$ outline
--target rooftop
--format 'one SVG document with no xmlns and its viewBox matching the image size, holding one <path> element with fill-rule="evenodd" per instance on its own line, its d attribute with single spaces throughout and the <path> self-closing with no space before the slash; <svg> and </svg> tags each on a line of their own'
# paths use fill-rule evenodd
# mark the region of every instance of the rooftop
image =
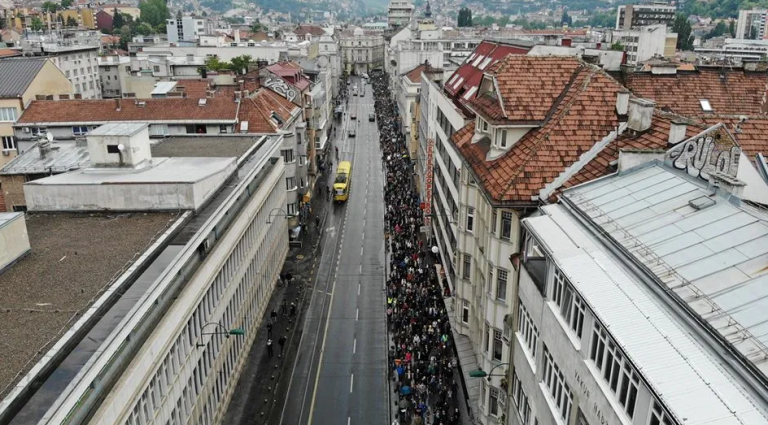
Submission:
<svg viewBox="0 0 768 425">
<path fill-rule="evenodd" d="M 32 101 L 28 107 L 18 119 L 17 124 L 93 123 L 99 123 L 107 121 L 136 121 L 153 122 L 170 121 L 194 123 L 217 121 L 234 122 L 237 114 L 238 104 L 229 97 L 208 98 L 203 106 L 198 99 L 190 98 L 145 99 L 139 100 L 121 99 L 38 101 Z"/>
<path fill-rule="evenodd" d="M 102 214 L 49 214 L 27 213 L 26 224 L 32 250 L 29 254 L 0 275 L 0 298 L 3 304 L 0 310 L 0 334 L 3 342 L 0 346 L 0 398 L 4 397 L 13 386 L 42 356 L 103 292 L 179 215 L 170 213 Z"/>
<path fill-rule="evenodd" d="M 421 82 L 422 77 L 422 73 L 431 74 L 439 74 L 443 72 L 443 70 L 439 68 L 433 68 L 429 63 L 425 63 L 417 66 L 413 69 L 404 74 L 411 83 L 417 84 Z"/>
<path fill-rule="evenodd" d="M 0 74 L 4 77 L 0 79 L 0 98 L 14 98 L 22 96 L 48 60 L 47 58 L 21 58 L 19 59 L 8 59 L 0 61 Z"/>
<path fill-rule="evenodd" d="M 43 156 L 37 143 L 30 148 L 21 153 L 0 169 L 0 175 L 34 174 L 53 173 L 60 173 L 89 166 L 90 160 L 87 144 L 75 142 L 56 142 L 47 153 Z"/>
<path fill-rule="evenodd" d="M 766 99 L 768 92 L 768 75 L 764 72 L 750 72 L 739 69 L 731 70 L 719 67 L 715 68 L 699 67 L 697 71 L 692 72 L 678 71 L 672 74 L 654 74 L 650 72 L 631 72 L 626 75 L 624 83 L 635 95 L 656 101 L 658 107 L 681 115 L 696 116 L 711 114 L 750 115 L 764 115 L 768 110 Z M 705 109 L 701 100 L 708 101 L 711 110 Z"/>
<path fill-rule="evenodd" d="M 529 130 L 505 152 L 494 158 L 489 158 L 490 140 L 487 136 L 474 143 L 475 129 L 474 120 L 451 137 L 462 156 L 466 159 L 478 181 L 496 202 L 530 204 L 538 199 L 540 191 L 568 168 L 579 160 L 581 156 L 614 131 L 619 124 L 615 109 L 617 93 L 622 87 L 603 71 L 593 66 L 581 63 L 574 68 L 573 62 L 579 63 L 575 58 L 561 59 L 554 62 L 549 58 L 519 56 L 533 62 L 526 75 L 538 74 L 538 60 L 546 69 L 555 63 L 572 74 L 562 73 L 560 77 L 570 81 L 558 96 L 546 118 L 540 125 Z M 515 93 L 518 89 L 520 94 L 512 96 L 523 99 L 531 93 L 529 88 L 522 86 L 509 86 L 507 93 Z M 537 114 L 541 113 L 535 98 L 529 98 L 528 102 Z M 519 72 L 516 68 L 506 72 Z"/>
<path fill-rule="evenodd" d="M 756 400 L 747 395 L 742 381 L 730 371 L 723 368 L 711 347 L 702 345 L 681 320 L 634 275 L 622 267 L 621 261 L 612 256 L 589 235 L 590 230 L 580 226 L 563 205 L 550 205 L 542 209 L 545 215 L 525 220 L 525 225 L 532 230 L 553 253 L 553 261 L 580 294 L 592 312 L 610 333 L 659 400 L 676 419 L 674 423 L 690 425 L 724 425 L 767 424 L 768 420 L 755 404 Z M 683 185 L 686 178 L 655 166 L 657 172 L 667 173 L 670 178 Z M 623 178 L 633 180 L 632 174 Z"/>
<path fill-rule="evenodd" d="M 617 245 L 622 247 L 647 267 L 647 272 L 687 309 L 688 314 L 699 317 L 725 345 L 730 345 L 765 378 L 768 370 L 768 327 L 765 313 L 768 309 L 768 268 L 765 263 L 768 252 L 768 213 L 720 196 L 713 196 L 704 179 L 686 177 L 654 163 L 644 167 L 591 182 L 565 191 L 561 198 L 578 210 Z M 696 404 L 703 412 L 708 404 L 697 400 Z M 698 417 L 697 412 L 691 412 L 691 417 Z"/>
<path fill-rule="evenodd" d="M 248 133 L 276 133 L 278 129 L 283 128 L 284 124 L 290 121 L 293 111 L 300 107 L 272 90 L 268 88 L 261 88 L 254 95 L 242 100 L 239 115 L 240 122 L 248 122 Z M 282 123 L 271 116 L 273 112 L 278 116 Z"/>
<path fill-rule="evenodd" d="M 211 136 L 201 137 L 197 136 L 191 137 L 177 136 L 163 139 L 158 143 L 152 144 L 151 149 L 153 157 L 234 157 L 239 158 L 249 151 L 258 140 L 258 137 L 229 136 Z"/>
</svg>

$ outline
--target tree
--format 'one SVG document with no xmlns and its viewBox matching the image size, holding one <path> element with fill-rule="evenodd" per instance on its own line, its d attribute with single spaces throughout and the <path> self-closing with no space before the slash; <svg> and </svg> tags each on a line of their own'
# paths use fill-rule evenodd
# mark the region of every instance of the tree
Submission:
<svg viewBox="0 0 768 425">
<path fill-rule="evenodd" d="M 625 47 L 619 41 L 615 41 L 610 47 L 610 50 L 615 51 L 624 51 Z"/>
<path fill-rule="evenodd" d="M 155 31 L 149 24 L 143 22 L 139 23 L 133 31 L 137 34 L 144 35 L 149 35 L 155 33 Z"/>
<path fill-rule="evenodd" d="M 71 7 L 73 3 L 73 0 L 61 0 L 60 4 L 62 9 L 67 9 Z"/>
<path fill-rule="evenodd" d="M 72 27 L 70 28 L 78 27 L 79 25 L 77 19 L 76 19 L 72 16 L 68 16 L 66 20 L 66 27 Z"/>
<path fill-rule="evenodd" d="M 248 66 L 252 61 L 252 57 L 249 55 L 241 55 L 231 59 L 231 66 L 234 71 L 238 74 L 242 73 L 243 71 L 248 72 Z"/>
<path fill-rule="evenodd" d="M 120 32 L 120 48 L 124 50 L 128 50 L 128 44 L 131 40 L 132 36 L 132 32 L 131 28 L 127 25 L 125 25 L 119 30 Z"/>
<path fill-rule="evenodd" d="M 724 35 L 728 30 L 727 29 L 725 22 L 721 20 L 716 25 L 716 26 L 703 36 L 704 41 L 705 40 Z"/>
<path fill-rule="evenodd" d="M 568 13 L 567 14 L 567 10 L 563 10 L 563 12 L 561 18 L 561 25 L 566 26 L 572 26 L 572 19 Z"/>
<path fill-rule="evenodd" d="M 50 13 L 54 13 L 59 10 L 59 5 L 51 1 L 45 1 L 42 6 L 42 11 L 45 12 Z"/>
<path fill-rule="evenodd" d="M 692 30 L 690 23 L 689 23 L 686 15 L 680 13 L 677 14 L 672 27 L 672 32 L 677 33 L 678 37 L 676 46 L 678 50 L 692 50 L 693 46 L 693 38 L 691 34 Z"/>
<path fill-rule="evenodd" d="M 41 31 L 43 28 L 43 22 L 37 17 L 33 17 L 31 21 L 31 29 L 34 31 Z"/>
<path fill-rule="evenodd" d="M 230 63 L 220 61 L 217 56 L 213 56 L 208 58 L 205 62 L 206 68 L 211 71 L 218 71 L 226 69 L 230 69 L 231 65 Z"/>
<path fill-rule="evenodd" d="M 735 22 L 732 18 L 729 22 L 728 29 L 728 31 L 731 37 L 734 38 L 735 38 L 736 34 L 734 22 Z"/>
<path fill-rule="evenodd" d="M 140 20 L 149 24 L 154 27 L 166 24 L 166 20 L 171 16 L 165 0 L 145 0 L 140 3 Z"/>
<path fill-rule="evenodd" d="M 122 14 L 115 8 L 113 12 L 113 21 L 112 28 L 121 28 L 126 24 Z"/>
<path fill-rule="evenodd" d="M 471 9 L 464 7 L 459 10 L 457 25 L 459 27 L 472 27 L 472 20 Z"/>
</svg>

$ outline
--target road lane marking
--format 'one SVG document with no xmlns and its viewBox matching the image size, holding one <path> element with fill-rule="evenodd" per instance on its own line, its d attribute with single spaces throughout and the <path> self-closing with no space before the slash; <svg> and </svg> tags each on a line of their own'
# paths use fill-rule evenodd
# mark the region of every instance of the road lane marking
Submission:
<svg viewBox="0 0 768 425">
<path fill-rule="evenodd" d="M 361 285 L 359 282 L 358 289 L 358 294 L 356 295 L 360 296 L 361 290 Z"/>
<path fill-rule="evenodd" d="M 351 374 L 350 385 L 350 391 L 348 392 L 352 393 L 353 391 L 354 374 Z"/>
<path fill-rule="evenodd" d="M 356 311 L 356 321 L 360 320 L 359 319 L 359 308 L 357 308 Z"/>
<path fill-rule="evenodd" d="M 351 417 L 348 417 L 348 420 L 347 425 L 350 425 L 351 423 Z"/>
<path fill-rule="evenodd" d="M 356 352 L 356 339 L 355 337 L 353 344 L 353 354 L 357 353 Z"/>
<path fill-rule="evenodd" d="M 359 265 L 359 274 L 362 274 L 362 265 L 363 264 Z"/>
<path fill-rule="evenodd" d="M 361 247 L 361 252 L 360 254 L 362 257 L 363 253 L 363 247 Z"/>
</svg>

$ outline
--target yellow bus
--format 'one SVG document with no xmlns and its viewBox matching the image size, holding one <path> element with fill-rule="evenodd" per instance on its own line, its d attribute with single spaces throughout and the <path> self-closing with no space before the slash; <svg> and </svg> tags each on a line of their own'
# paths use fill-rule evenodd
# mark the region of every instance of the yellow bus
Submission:
<svg viewBox="0 0 768 425">
<path fill-rule="evenodd" d="M 339 163 L 333 187 L 334 191 L 334 201 L 340 202 L 348 201 L 351 182 L 351 162 L 347 161 L 343 161 Z"/>
</svg>

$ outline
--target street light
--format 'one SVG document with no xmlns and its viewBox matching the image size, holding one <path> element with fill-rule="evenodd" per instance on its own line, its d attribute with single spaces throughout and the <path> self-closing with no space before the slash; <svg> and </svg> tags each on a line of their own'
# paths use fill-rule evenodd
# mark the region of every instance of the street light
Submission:
<svg viewBox="0 0 768 425">
<path fill-rule="evenodd" d="M 280 216 L 284 217 L 288 219 L 296 217 L 294 216 L 296 215 L 289 214 L 279 208 L 275 208 L 270 211 L 270 212 L 266 222 L 267 224 L 271 224 L 273 219 L 271 218 Z M 275 211 L 279 211 L 283 214 L 276 214 Z"/>
<path fill-rule="evenodd" d="M 200 336 L 207 335 L 223 335 L 229 339 L 230 335 L 239 336 L 244 336 L 246 331 L 242 328 L 237 328 L 227 329 L 219 323 L 213 322 L 209 322 L 202 327 L 201 331 L 211 324 L 222 330 L 219 330 L 211 332 L 202 332 Z M 196 345 L 198 347 L 203 347 L 206 345 L 198 342 Z"/>
<path fill-rule="evenodd" d="M 469 372 L 469 376 L 473 378 L 484 378 L 496 376 L 506 376 L 506 374 L 502 375 L 493 375 L 492 372 L 497 368 L 501 366 L 509 366 L 509 363 L 501 363 L 497 365 L 496 365 L 488 372 L 487 373 L 481 369 L 476 370 L 472 371 Z"/>
</svg>

